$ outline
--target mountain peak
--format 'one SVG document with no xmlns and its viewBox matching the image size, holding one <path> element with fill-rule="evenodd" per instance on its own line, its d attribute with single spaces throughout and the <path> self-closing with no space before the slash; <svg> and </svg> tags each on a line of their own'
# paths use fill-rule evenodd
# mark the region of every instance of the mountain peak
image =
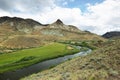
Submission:
<svg viewBox="0 0 120 80">
<path fill-rule="evenodd" d="M 56 20 L 58 21 L 54 22 L 58 24 L 63 24 L 63 22 L 59 19 Z"/>
</svg>

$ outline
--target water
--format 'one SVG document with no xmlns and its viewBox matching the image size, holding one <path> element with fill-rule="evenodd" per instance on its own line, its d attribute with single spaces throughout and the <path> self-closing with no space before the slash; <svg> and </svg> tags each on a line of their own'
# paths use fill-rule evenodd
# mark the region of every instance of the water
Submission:
<svg viewBox="0 0 120 80">
<path fill-rule="evenodd" d="M 35 64 L 25 68 L 16 70 L 16 71 L 5 72 L 5 73 L 0 74 L 0 80 L 19 80 L 19 79 L 32 74 L 36 73 L 49 68 L 52 66 L 58 65 L 59 64 L 69 59 L 75 58 L 76 57 L 85 55 L 91 52 L 90 48 L 88 51 L 85 51 L 77 53 L 72 55 L 68 55 L 66 56 L 53 59 L 41 62 L 37 64 Z"/>
</svg>

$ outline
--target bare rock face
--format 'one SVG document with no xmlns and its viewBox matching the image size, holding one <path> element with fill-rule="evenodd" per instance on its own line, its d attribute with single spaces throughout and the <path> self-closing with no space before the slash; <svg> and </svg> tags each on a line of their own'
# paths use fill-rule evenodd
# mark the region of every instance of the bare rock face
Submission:
<svg viewBox="0 0 120 80">
<path fill-rule="evenodd" d="M 16 17 L 11 17 L 13 18 L 9 17 L 5 16 L 6 17 L 0 17 L 0 29 L 2 26 L 2 29 L 5 25 L 7 27 L 5 28 L 10 28 L 14 31 L 19 31 L 23 32 L 28 33 L 32 32 L 35 26 L 40 26 L 42 25 L 38 22 L 31 19 L 24 19 Z"/>
<path fill-rule="evenodd" d="M 55 23 L 59 25 L 63 25 L 63 23 L 59 18 Z"/>
<path fill-rule="evenodd" d="M 79 34 L 77 33 L 82 33 L 84 32 L 80 30 L 76 27 L 71 25 L 66 25 L 59 19 L 57 20 L 51 24 L 46 25 L 46 26 L 41 29 L 41 33 L 47 35 L 52 35 L 56 36 L 67 37 L 69 35 L 70 37 L 71 34 L 69 33 L 74 33 Z"/>
<path fill-rule="evenodd" d="M 39 29 L 40 30 L 44 28 L 59 29 L 70 31 L 75 32 L 80 32 L 80 31 L 77 27 L 70 25 L 66 25 L 59 19 L 53 23 L 52 24 L 44 25 L 38 22 L 31 19 L 24 19 L 16 17 L 10 17 L 4 16 L 6 17 L 0 17 L 0 29 L 2 27 L 3 28 L 2 26 L 7 26 L 5 27 L 4 28 L 10 28 L 14 31 L 19 31 L 27 33 L 30 33 L 34 30 L 38 30 Z"/>
<path fill-rule="evenodd" d="M 73 32 L 80 32 L 80 31 L 77 27 L 70 25 L 65 25 L 59 18 L 57 21 L 53 23 L 48 25 L 47 28 L 59 29 Z"/>
</svg>

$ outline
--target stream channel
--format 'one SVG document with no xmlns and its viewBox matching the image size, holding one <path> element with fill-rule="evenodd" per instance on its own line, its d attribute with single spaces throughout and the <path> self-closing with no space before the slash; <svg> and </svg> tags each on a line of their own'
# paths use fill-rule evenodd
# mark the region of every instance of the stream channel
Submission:
<svg viewBox="0 0 120 80">
<path fill-rule="evenodd" d="M 49 69 L 51 66 L 55 66 L 61 63 L 66 61 L 67 60 L 80 56 L 83 56 L 88 54 L 93 50 L 89 49 L 86 51 L 78 52 L 78 53 L 70 55 L 65 55 L 67 56 L 60 57 L 53 59 L 48 60 L 35 64 L 25 68 L 19 69 L 15 71 L 11 71 L 0 74 L 0 80 L 18 80 L 24 77 L 32 74 L 37 73 L 43 70 Z"/>
</svg>

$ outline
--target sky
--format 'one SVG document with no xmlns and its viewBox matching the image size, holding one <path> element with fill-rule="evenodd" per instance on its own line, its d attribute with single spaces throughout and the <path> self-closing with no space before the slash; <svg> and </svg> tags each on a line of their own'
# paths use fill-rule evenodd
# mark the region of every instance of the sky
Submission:
<svg viewBox="0 0 120 80">
<path fill-rule="evenodd" d="M 0 0 L 0 17 L 3 16 L 18 17 L 27 18 L 31 18 L 38 21 L 43 24 L 49 24 L 54 22 L 58 19 L 61 19 L 64 23 L 69 25 L 73 25 L 77 27 L 82 30 L 85 30 L 90 31 L 97 34 L 101 35 L 107 32 L 112 31 L 120 31 L 120 0 Z"/>
</svg>

